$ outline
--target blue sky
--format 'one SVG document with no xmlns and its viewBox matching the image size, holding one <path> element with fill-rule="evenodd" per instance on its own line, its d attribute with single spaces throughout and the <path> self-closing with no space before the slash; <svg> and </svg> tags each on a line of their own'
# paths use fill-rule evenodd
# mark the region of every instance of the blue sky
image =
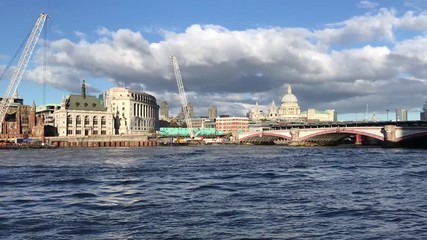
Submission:
<svg viewBox="0 0 427 240">
<path fill-rule="evenodd" d="M 166 100 L 171 108 L 170 114 L 177 114 L 179 107 L 178 92 L 168 59 L 169 55 L 177 55 L 189 101 L 193 103 L 197 115 L 207 115 L 207 108 L 216 105 L 220 114 L 243 115 L 258 103 L 267 112 L 273 100 L 278 106 L 290 83 L 303 111 L 313 107 L 319 110 L 335 109 L 342 118 L 363 119 L 368 105 L 370 119 L 375 111 L 376 119 L 386 119 L 386 108 L 391 112 L 399 108 L 407 108 L 413 119 L 419 118 L 419 112 L 426 100 L 427 48 L 427 21 L 427 0 L 395 0 L 371 1 L 349 0 L 296 1 L 274 0 L 194 0 L 172 1 L 162 0 L 144 1 L 78 0 L 70 1 L 46 0 L 42 1 L 0 0 L 0 28 L 2 32 L 0 44 L 0 72 L 7 65 L 31 29 L 40 13 L 48 13 L 50 17 L 47 23 L 46 33 L 42 33 L 40 42 L 48 42 L 48 49 L 43 51 L 41 45 L 37 47 L 19 87 L 19 94 L 27 104 L 60 103 L 62 96 L 79 92 L 81 80 L 85 79 L 89 87 L 90 94 L 97 95 L 114 86 L 124 86 L 153 94 L 159 101 Z M 9 78 L 0 80 L 0 95 L 5 91 Z M 43 98 L 43 81 L 45 81 L 46 94 Z M 44 60 L 48 65 L 43 68 Z"/>
</svg>

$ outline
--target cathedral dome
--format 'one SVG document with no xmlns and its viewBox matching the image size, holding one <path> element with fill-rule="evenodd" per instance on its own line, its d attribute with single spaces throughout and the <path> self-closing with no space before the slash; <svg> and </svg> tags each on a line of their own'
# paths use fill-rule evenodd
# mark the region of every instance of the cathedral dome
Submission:
<svg viewBox="0 0 427 240">
<path fill-rule="evenodd" d="M 288 87 L 287 94 L 283 97 L 281 102 L 284 103 L 297 103 L 298 101 L 295 95 L 292 94 L 292 90 L 290 85 L 288 85 Z"/>
</svg>

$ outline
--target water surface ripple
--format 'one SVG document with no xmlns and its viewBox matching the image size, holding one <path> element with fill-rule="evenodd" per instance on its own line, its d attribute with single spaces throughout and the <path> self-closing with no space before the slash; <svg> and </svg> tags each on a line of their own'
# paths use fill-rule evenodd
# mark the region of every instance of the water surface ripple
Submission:
<svg viewBox="0 0 427 240">
<path fill-rule="evenodd" d="M 426 150 L 369 148 L 291 148 L 279 146 L 204 146 L 200 147 L 170 147 L 36 150 L 0 151 L 0 239 L 427 239 L 427 171 Z"/>
</svg>

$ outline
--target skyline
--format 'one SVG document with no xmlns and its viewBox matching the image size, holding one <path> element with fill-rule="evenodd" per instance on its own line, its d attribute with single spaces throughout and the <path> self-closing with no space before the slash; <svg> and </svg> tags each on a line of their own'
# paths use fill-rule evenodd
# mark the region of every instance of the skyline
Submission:
<svg viewBox="0 0 427 240">
<path fill-rule="evenodd" d="M 385 119 L 386 109 L 390 110 L 390 116 L 395 109 L 406 108 L 414 116 L 419 118 L 419 112 L 427 98 L 424 93 L 427 88 L 427 57 L 426 38 L 427 22 L 427 0 L 387 1 L 350 1 L 328 0 L 317 2 L 305 0 L 299 2 L 274 0 L 258 1 L 207 1 L 189 0 L 178 3 L 166 1 L 57 1 L 51 0 L 36 2 L 6 0 L 0 2 L 0 8 L 7 10 L 0 17 L 0 28 L 3 33 L 0 48 L 0 73 L 5 68 L 42 11 L 50 15 L 47 25 L 47 35 L 43 32 L 19 87 L 19 96 L 28 104 L 60 103 L 62 96 L 79 93 L 82 79 L 86 81 L 89 95 L 97 95 L 115 86 L 124 86 L 156 96 L 158 102 L 167 101 L 172 115 L 180 113 L 179 93 L 169 59 L 170 54 L 177 56 L 188 100 L 193 104 L 196 115 L 207 115 L 207 109 L 213 105 L 217 106 L 219 115 L 225 114 L 243 116 L 258 103 L 263 110 L 268 110 L 273 100 L 278 104 L 286 92 L 286 86 L 290 84 L 302 110 L 313 108 L 320 110 L 335 109 L 342 116 L 363 118 L 368 104 L 370 113 L 375 112 L 377 117 Z M 3 95 L 10 78 L 0 80 L 0 94 Z M 43 95 L 43 78 L 46 82 L 46 99 Z M 43 49 L 44 43 L 48 46 L 47 50 Z"/>
</svg>

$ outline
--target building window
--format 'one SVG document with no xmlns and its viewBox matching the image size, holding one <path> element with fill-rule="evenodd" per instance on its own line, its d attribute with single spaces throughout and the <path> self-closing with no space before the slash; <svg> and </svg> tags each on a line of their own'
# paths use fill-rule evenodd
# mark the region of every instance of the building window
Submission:
<svg viewBox="0 0 427 240">
<path fill-rule="evenodd" d="M 84 123 L 85 126 L 88 126 L 90 121 L 89 120 L 89 116 L 85 116 Z"/>
<path fill-rule="evenodd" d="M 93 119 L 93 124 L 94 126 L 98 126 L 98 120 L 97 116 L 94 116 Z"/>
<path fill-rule="evenodd" d="M 28 115 L 27 117 L 25 114 L 22 118 L 22 122 L 20 122 L 24 125 L 28 125 L 29 121 Z"/>
<path fill-rule="evenodd" d="M 81 135 L 81 130 L 76 130 L 76 135 Z"/>
<path fill-rule="evenodd" d="M 79 126 L 81 125 L 81 117 L 79 114 L 76 118 L 76 125 Z"/>
<path fill-rule="evenodd" d="M 67 117 L 67 124 L 68 126 L 72 125 L 73 122 L 72 117 L 73 116 L 69 115 Z"/>
<path fill-rule="evenodd" d="M 67 131 L 67 135 L 73 135 L 73 130 L 68 129 Z"/>
<path fill-rule="evenodd" d="M 105 126 L 106 125 L 106 121 L 105 116 L 102 116 L 101 119 L 101 126 Z"/>
<path fill-rule="evenodd" d="M 106 135 L 106 130 L 101 130 L 101 135 Z"/>
<path fill-rule="evenodd" d="M 98 135 L 98 130 L 93 130 L 93 135 Z"/>
</svg>

